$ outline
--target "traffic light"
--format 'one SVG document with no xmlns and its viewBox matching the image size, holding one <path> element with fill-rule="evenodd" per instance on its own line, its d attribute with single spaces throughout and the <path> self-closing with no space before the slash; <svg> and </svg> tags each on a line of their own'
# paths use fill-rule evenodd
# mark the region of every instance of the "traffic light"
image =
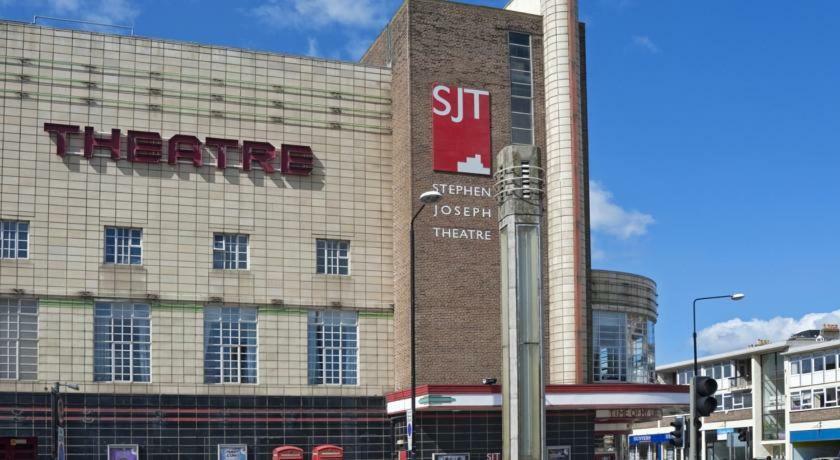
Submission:
<svg viewBox="0 0 840 460">
<path fill-rule="evenodd" d="M 708 416 L 715 411 L 718 404 L 717 400 L 713 396 L 718 387 L 716 381 L 712 378 L 704 376 L 696 376 L 694 382 L 694 395 L 691 395 L 694 399 L 696 411 L 696 416 L 700 417 Z"/>
<path fill-rule="evenodd" d="M 685 436 L 686 432 L 685 417 L 678 417 L 669 424 L 675 429 L 669 433 L 669 441 L 672 446 L 679 448 L 686 447 L 688 443 Z"/>
<path fill-rule="evenodd" d="M 749 428 L 740 428 L 736 431 L 738 431 L 738 437 L 739 441 L 743 442 L 747 442 L 749 438 Z"/>
</svg>

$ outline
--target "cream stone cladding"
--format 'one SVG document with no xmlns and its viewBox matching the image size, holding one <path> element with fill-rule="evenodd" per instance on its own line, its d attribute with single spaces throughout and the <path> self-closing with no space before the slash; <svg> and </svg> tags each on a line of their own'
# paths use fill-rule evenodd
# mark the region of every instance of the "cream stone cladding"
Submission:
<svg viewBox="0 0 840 460">
<path fill-rule="evenodd" d="M 152 305 L 152 384 L 97 384 L 98 391 L 173 392 L 227 392 L 271 392 L 282 386 L 292 392 L 336 392 L 306 385 L 307 309 L 358 309 L 360 345 L 360 385 L 340 389 L 349 394 L 380 394 L 393 386 L 392 341 L 393 298 L 390 70 L 378 67 L 216 47 L 0 22 L 2 89 L 2 148 L 0 152 L 0 218 L 30 221 L 30 254 L 27 260 L 0 260 L 0 295 L 18 294 L 39 298 L 39 383 L 2 383 L 0 390 L 42 391 L 44 381 L 64 380 L 92 386 L 93 300 L 130 299 Z M 279 152 L 281 144 L 311 146 L 316 161 L 311 176 L 281 175 L 264 173 L 258 165 L 248 172 L 237 165 L 239 153 L 230 156 L 228 169 L 216 169 L 213 151 L 203 149 L 204 166 L 157 164 L 126 162 L 126 133 L 130 130 L 159 132 L 164 140 L 179 134 L 273 143 Z M 259 385 L 203 385 L 203 306 L 210 302 L 259 307 Z M 101 137 L 121 129 L 123 160 L 113 162 L 102 149 L 91 160 L 81 156 L 81 136 L 72 138 L 65 158 L 56 155 L 55 137 L 43 131 L 45 122 L 93 127 Z M 143 263 L 138 266 L 116 266 L 103 264 L 105 226 L 143 228 Z M 213 232 L 249 234 L 249 270 L 212 270 Z M 315 239 L 320 238 L 350 240 L 350 275 L 316 275 Z"/>
</svg>

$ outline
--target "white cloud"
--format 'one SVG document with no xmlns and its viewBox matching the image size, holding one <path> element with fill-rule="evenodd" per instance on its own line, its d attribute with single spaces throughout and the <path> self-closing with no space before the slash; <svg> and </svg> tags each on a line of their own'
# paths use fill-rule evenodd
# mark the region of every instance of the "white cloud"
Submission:
<svg viewBox="0 0 840 460">
<path fill-rule="evenodd" d="M 698 347 L 703 353 L 713 354 L 746 347 L 760 339 L 766 339 L 772 341 L 780 341 L 788 339 L 792 334 L 810 329 L 820 329 L 823 324 L 840 324 L 840 309 L 825 313 L 809 313 L 799 318 L 777 316 L 768 320 L 758 319 L 752 319 L 747 321 L 737 318 L 714 324 L 698 332 Z"/>
<path fill-rule="evenodd" d="M 308 40 L 308 46 L 306 54 L 307 56 L 311 56 L 313 57 L 318 56 L 319 52 L 317 44 L 317 40 L 315 38 L 309 37 Z"/>
<path fill-rule="evenodd" d="M 627 211 L 614 202 L 612 193 L 608 192 L 598 181 L 590 181 L 590 223 L 593 231 L 600 232 L 623 239 L 646 234 L 648 226 L 654 223 L 654 218 L 650 215 L 635 210 Z"/>
<path fill-rule="evenodd" d="M 632 41 L 634 45 L 655 54 L 661 51 L 658 45 L 655 44 L 650 37 L 646 36 L 634 36 Z"/>
<path fill-rule="evenodd" d="M 380 27 L 387 19 L 385 15 L 387 8 L 384 0 L 268 0 L 267 2 L 250 10 L 255 16 L 270 24 L 275 24 L 280 27 L 292 23 L 301 28 L 318 28 L 332 24 L 347 26 L 367 28 Z"/>
</svg>

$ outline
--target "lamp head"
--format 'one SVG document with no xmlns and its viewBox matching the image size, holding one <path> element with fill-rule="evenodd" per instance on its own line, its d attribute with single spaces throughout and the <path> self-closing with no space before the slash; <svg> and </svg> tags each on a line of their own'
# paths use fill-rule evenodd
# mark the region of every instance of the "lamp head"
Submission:
<svg viewBox="0 0 840 460">
<path fill-rule="evenodd" d="M 734 293 L 730 295 L 731 300 L 736 301 L 742 300 L 745 296 L 745 294 L 743 293 Z"/>
<path fill-rule="evenodd" d="M 434 203 L 438 201 L 442 198 L 442 194 L 439 192 L 433 190 L 431 191 L 427 191 L 421 194 L 419 198 L 420 202 L 424 204 L 429 204 Z"/>
</svg>

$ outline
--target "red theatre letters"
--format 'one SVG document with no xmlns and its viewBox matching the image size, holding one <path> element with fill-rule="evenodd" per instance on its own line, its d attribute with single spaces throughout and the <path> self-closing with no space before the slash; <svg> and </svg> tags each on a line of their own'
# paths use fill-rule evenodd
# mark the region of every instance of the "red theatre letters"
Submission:
<svg viewBox="0 0 840 460">
<path fill-rule="evenodd" d="M 277 153 L 272 143 L 264 142 L 245 141 L 240 145 L 239 140 L 208 137 L 203 144 L 196 136 L 179 134 L 167 139 L 164 159 L 164 141 L 159 133 L 128 130 L 126 148 L 126 159 L 131 162 L 140 163 L 166 163 L 173 165 L 185 161 L 191 162 L 193 166 L 199 167 L 203 165 L 202 146 L 215 152 L 217 169 L 224 169 L 229 166 L 228 157 L 231 149 L 241 150 L 242 170 L 249 171 L 257 164 L 266 174 L 274 173 Z M 313 168 L 314 156 L 311 148 L 306 146 L 282 144 L 280 151 L 280 173 L 287 175 L 310 175 Z M 87 126 L 84 130 L 84 144 L 83 157 L 92 158 L 95 149 L 110 151 L 110 158 L 116 161 L 122 159 L 120 129 L 112 129 L 110 136 L 98 136 L 93 127 Z M 55 136 L 56 153 L 63 158 L 68 151 L 69 135 L 79 135 L 81 131 L 79 125 L 69 125 L 45 123 L 43 130 Z"/>
<path fill-rule="evenodd" d="M 440 171 L 487 175 L 491 175 L 490 94 L 485 90 L 456 87 L 435 83 L 432 92 L 433 132 L 433 170 Z"/>
</svg>

